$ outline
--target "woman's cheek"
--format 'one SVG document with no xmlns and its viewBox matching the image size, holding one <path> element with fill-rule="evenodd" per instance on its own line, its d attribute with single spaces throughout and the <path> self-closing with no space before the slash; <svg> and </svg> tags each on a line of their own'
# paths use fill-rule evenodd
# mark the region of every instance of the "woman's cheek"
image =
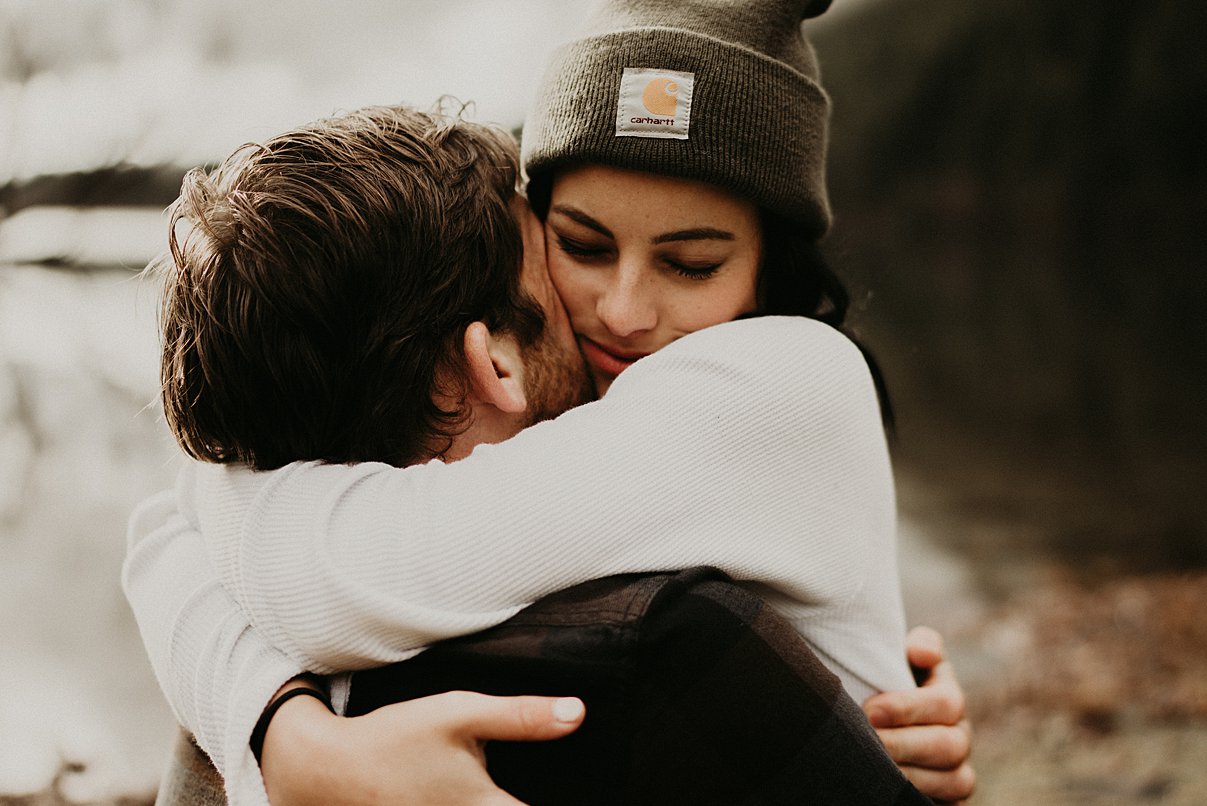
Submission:
<svg viewBox="0 0 1207 806">
<path fill-rule="evenodd" d="M 555 289 L 563 304 L 576 330 L 579 319 L 590 306 L 590 295 L 589 284 L 583 272 L 576 267 L 567 264 L 566 260 L 552 255 L 549 264 L 549 273 Z"/>
<path fill-rule="evenodd" d="M 706 283 L 699 289 L 691 292 L 691 299 L 680 298 L 674 324 L 677 332 L 688 333 L 731 321 L 753 309 L 753 294 L 744 287 L 731 284 L 713 285 L 710 289 Z"/>
</svg>

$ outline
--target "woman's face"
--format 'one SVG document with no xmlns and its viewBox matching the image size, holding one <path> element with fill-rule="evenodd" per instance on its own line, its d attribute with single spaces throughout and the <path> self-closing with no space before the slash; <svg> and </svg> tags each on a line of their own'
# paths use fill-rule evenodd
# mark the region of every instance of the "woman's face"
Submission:
<svg viewBox="0 0 1207 806">
<path fill-rule="evenodd" d="M 568 312 L 597 389 L 602 396 L 616 376 L 636 360 L 663 347 L 683 335 L 727 321 L 754 310 L 762 244 L 757 209 L 751 203 L 706 183 L 590 164 L 559 173 L 554 180 L 546 226 L 549 273 Z"/>
</svg>

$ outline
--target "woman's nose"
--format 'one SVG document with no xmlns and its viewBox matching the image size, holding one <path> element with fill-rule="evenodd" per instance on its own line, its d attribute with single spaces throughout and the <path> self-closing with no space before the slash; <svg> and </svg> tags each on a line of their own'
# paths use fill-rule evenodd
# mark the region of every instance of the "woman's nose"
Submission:
<svg viewBox="0 0 1207 806">
<path fill-rule="evenodd" d="M 653 291 L 647 283 L 643 283 L 640 273 L 626 272 L 622 269 L 612 277 L 597 303 L 597 316 L 613 335 L 623 338 L 654 328 L 658 320 Z"/>
</svg>

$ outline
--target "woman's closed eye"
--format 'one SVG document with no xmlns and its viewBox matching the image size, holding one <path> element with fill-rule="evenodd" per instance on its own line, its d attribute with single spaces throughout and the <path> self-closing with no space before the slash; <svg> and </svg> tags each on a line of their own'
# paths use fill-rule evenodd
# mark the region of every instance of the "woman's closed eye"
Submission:
<svg viewBox="0 0 1207 806">
<path fill-rule="evenodd" d="M 679 275 L 685 278 L 695 280 L 705 280 L 715 275 L 725 261 L 713 261 L 705 262 L 689 261 L 671 258 L 664 258 L 665 264 Z"/>
<path fill-rule="evenodd" d="M 585 242 L 574 239 L 560 233 L 556 233 L 556 240 L 559 248 L 568 255 L 579 258 L 587 259 L 598 258 L 611 254 L 612 250 L 609 245 Z"/>
</svg>

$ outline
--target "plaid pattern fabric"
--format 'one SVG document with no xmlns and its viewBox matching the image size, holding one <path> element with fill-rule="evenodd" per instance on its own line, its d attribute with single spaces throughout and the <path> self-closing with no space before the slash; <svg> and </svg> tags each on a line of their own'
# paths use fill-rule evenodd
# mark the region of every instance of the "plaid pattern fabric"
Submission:
<svg viewBox="0 0 1207 806">
<path fill-rule="evenodd" d="M 587 718 L 576 734 L 554 742 L 488 744 L 489 771 L 500 785 L 531 806 L 562 804 L 853 804 L 928 804 L 892 763 L 860 710 L 790 625 L 756 596 L 713 569 L 697 568 L 675 574 L 620 576 L 591 581 L 545 598 L 494 629 L 437 645 L 413 660 L 354 675 L 349 714 L 358 715 L 393 702 L 459 689 L 498 694 L 576 695 L 587 702 Z M 225 803 L 220 777 L 194 743 L 182 734 L 156 802 L 161 806 L 214 806 Z"/>
<path fill-rule="evenodd" d="M 389 703 L 457 689 L 504 695 L 519 694 L 575 695 L 587 702 L 584 726 L 567 738 L 550 742 L 491 742 L 486 751 L 490 774 L 499 785 L 531 806 L 562 804 L 928 804 L 891 761 L 863 714 L 792 627 L 760 599 L 713 568 L 697 568 L 673 574 L 619 576 L 596 580 L 553 594 L 489 631 L 441 643 L 412 660 L 354 675 L 349 715 L 363 714 Z"/>
</svg>

